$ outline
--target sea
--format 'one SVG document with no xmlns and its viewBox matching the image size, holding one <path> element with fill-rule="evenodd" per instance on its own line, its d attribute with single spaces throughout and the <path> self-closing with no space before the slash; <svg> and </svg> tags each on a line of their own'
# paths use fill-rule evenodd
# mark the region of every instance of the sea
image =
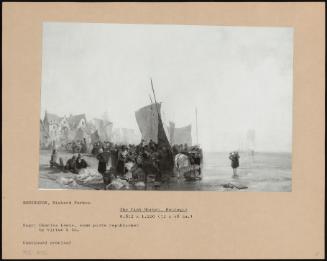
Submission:
<svg viewBox="0 0 327 261">
<path fill-rule="evenodd" d="M 237 171 L 237 177 L 233 177 L 233 171 L 229 157 L 229 152 L 210 152 L 204 153 L 203 170 L 203 175 L 202 180 L 196 181 L 179 181 L 176 186 L 174 183 L 168 185 L 170 190 L 189 190 L 212 191 L 244 191 L 283 192 L 291 191 L 292 186 L 291 171 L 291 153 L 260 152 L 256 152 L 253 156 L 249 153 L 245 152 L 240 152 L 240 165 Z M 223 187 L 227 184 L 231 184 L 240 187 L 247 187 L 242 189 Z"/>
<path fill-rule="evenodd" d="M 158 188 L 150 185 L 146 187 L 146 190 L 173 191 L 210 191 L 233 192 L 290 192 L 292 189 L 292 177 L 291 179 L 292 160 L 291 153 L 261 152 L 255 152 L 253 156 L 247 152 L 240 152 L 240 164 L 237 177 L 234 177 L 229 156 L 229 152 L 204 152 L 202 171 L 202 180 L 188 181 L 182 179 L 172 178 L 170 181 L 162 183 Z M 70 184 L 63 184 L 60 181 L 62 177 L 67 178 L 74 179 L 76 174 L 61 172 L 57 170 L 50 169 L 49 163 L 51 152 L 41 150 L 40 155 L 40 162 L 39 185 L 39 189 L 72 189 L 103 190 L 103 184 L 76 184 L 75 182 Z M 84 155 L 84 157 L 91 167 L 96 169 L 97 165 L 96 158 Z M 62 157 L 65 161 L 72 155 L 66 152 L 59 152 L 59 157 Z"/>
</svg>

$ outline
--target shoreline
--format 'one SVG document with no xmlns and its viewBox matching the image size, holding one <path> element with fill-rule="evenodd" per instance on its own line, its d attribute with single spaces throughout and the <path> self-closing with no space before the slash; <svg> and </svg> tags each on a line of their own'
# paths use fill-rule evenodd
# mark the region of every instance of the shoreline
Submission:
<svg viewBox="0 0 327 261">
<path fill-rule="evenodd" d="M 263 191 L 268 192 L 279 191 L 277 192 L 291 191 L 292 184 L 291 173 L 291 155 L 287 154 L 269 153 L 271 154 L 261 153 L 256 154 L 254 162 L 251 158 L 241 154 L 240 165 L 237 178 L 232 178 L 232 170 L 230 166 L 230 162 L 227 156 L 223 151 L 219 153 L 204 153 L 207 155 L 204 159 L 203 172 L 202 180 L 196 181 L 187 181 L 183 179 L 170 178 L 169 182 L 162 183 L 160 187 L 154 186 L 154 183 L 147 183 L 145 188 L 135 188 L 131 187 L 125 190 L 136 191 L 229 191 L 250 191 Z M 39 181 L 39 189 L 44 190 L 104 190 L 104 183 L 85 184 L 76 182 L 76 185 L 65 185 L 57 182 L 62 178 L 74 179 L 77 174 L 67 173 L 61 172 L 56 170 L 50 169 L 49 165 L 50 151 L 41 149 L 40 154 Z M 84 156 L 91 168 L 97 169 L 97 161 L 94 157 Z M 246 189 L 238 189 L 224 188 L 223 185 L 229 183 L 249 187 Z M 66 160 L 73 154 L 65 152 L 59 152 L 60 156 Z"/>
</svg>

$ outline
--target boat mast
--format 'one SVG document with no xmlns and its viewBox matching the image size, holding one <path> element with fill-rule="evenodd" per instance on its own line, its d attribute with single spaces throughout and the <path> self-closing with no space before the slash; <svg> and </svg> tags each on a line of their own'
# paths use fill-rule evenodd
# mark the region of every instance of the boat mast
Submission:
<svg viewBox="0 0 327 261">
<path fill-rule="evenodd" d="M 152 78 L 150 78 L 151 82 L 152 91 L 153 93 L 154 99 L 156 106 L 157 113 L 158 115 L 158 120 L 160 117 L 160 115 L 157 102 L 156 99 L 155 92 L 153 86 Z"/>
<path fill-rule="evenodd" d="M 166 164 L 163 164 L 163 170 L 169 170 L 170 172 L 173 170 L 174 164 L 173 154 L 172 149 L 169 142 L 164 129 L 163 127 L 163 123 L 161 118 L 158 106 L 154 89 L 153 85 L 152 78 L 150 78 L 151 82 L 151 85 L 154 98 L 154 103 L 155 101 L 158 117 L 158 140 L 157 144 L 159 145 L 159 142 L 163 142 L 165 147 L 166 146 L 167 146 L 169 153 L 165 156 Z M 160 137 L 159 136 L 160 132 L 164 132 L 160 134 L 164 135 Z M 167 171 L 167 174 L 163 174 L 166 176 L 168 173 Z"/>
<path fill-rule="evenodd" d="M 155 93 L 153 85 L 152 78 L 150 78 L 151 82 L 152 92 L 153 90 L 154 101 L 156 105 L 156 108 L 158 116 L 158 125 L 159 123 L 160 121 L 162 126 L 163 125 L 160 113 L 159 112 L 158 104 L 157 102 Z M 169 150 L 172 154 L 172 149 L 169 142 L 167 137 L 166 134 L 166 133 L 164 134 L 167 140 L 169 146 L 168 146 L 169 148 Z M 165 132 L 164 129 L 163 131 Z"/>
<path fill-rule="evenodd" d="M 151 133 L 153 133 L 154 121 L 154 113 L 152 107 L 153 102 L 150 94 L 149 93 L 150 102 L 151 106 L 150 107 L 152 116 L 151 129 Z"/>
</svg>

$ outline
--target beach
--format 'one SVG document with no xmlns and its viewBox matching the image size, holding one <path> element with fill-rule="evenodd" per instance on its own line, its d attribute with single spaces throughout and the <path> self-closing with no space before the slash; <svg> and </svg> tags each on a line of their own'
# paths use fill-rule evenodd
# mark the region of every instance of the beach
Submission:
<svg viewBox="0 0 327 261">
<path fill-rule="evenodd" d="M 153 184 L 149 183 L 145 189 L 147 190 L 186 191 L 210 191 L 253 192 L 257 191 L 268 192 L 287 192 L 292 190 L 291 181 L 291 153 L 261 152 L 256 152 L 253 156 L 245 152 L 240 152 L 240 166 L 238 169 L 238 177 L 234 178 L 228 152 L 204 152 L 204 156 L 202 172 L 202 179 L 195 181 L 186 181 L 183 179 L 171 178 L 168 182 L 162 183 L 160 187 L 154 188 Z M 103 190 L 104 186 L 99 179 L 92 182 L 81 183 L 76 180 L 77 175 L 69 172 L 62 172 L 56 169 L 50 169 L 49 162 L 52 151 L 46 150 L 40 150 L 40 158 L 39 189 L 62 189 Z M 97 169 L 98 162 L 93 156 L 87 155 L 82 155 L 92 169 Z M 59 152 L 59 156 L 66 162 L 73 154 L 64 152 Z M 238 186 L 247 187 L 242 189 L 231 188 L 227 188 L 222 185 L 229 183 Z M 69 180 L 73 182 L 63 182 L 63 180 Z"/>
</svg>

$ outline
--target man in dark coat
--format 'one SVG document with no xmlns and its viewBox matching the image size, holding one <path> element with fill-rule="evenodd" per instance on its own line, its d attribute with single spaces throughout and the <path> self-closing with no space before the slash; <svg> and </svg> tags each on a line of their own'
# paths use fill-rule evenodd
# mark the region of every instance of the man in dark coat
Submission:
<svg viewBox="0 0 327 261">
<path fill-rule="evenodd" d="M 233 176 L 236 177 L 237 175 L 237 169 L 239 166 L 239 160 L 240 156 L 239 156 L 238 152 L 233 152 L 231 153 L 230 154 L 229 158 L 231 161 L 231 166 L 233 169 Z"/>
<path fill-rule="evenodd" d="M 125 173 L 125 167 L 126 157 L 128 153 L 127 147 L 123 145 L 119 150 L 118 152 L 118 156 L 117 171 L 118 175 L 123 176 Z"/>
<path fill-rule="evenodd" d="M 98 161 L 99 159 L 98 168 L 99 173 L 104 174 L 106 170 L 106 166 L 107 162 L 106 163 L 106 158 L 104 157 L 103 150 L 101 147 L 99 150 L 99 154 L 97 156 Z"/>
<path fill-rule="evenodd" d="M 76 168 L 79 169 L 86 168 L 88 165 L 86 161 L 82 158 L 81 154 L 78 154 L 78 156 L 76 162 Z"/>
<path fill-rule="evenodd" d="M 99 153 L 96 158 L 99 160 L 98 167 L 98 172 L 103 176 L 104 186 L 108 185 L 105 183 L 109 183 L 107 181 L 106 175 L 105 177 L 107 163 L 106 159 L 103 153 L 103 149 L 101 147 L 99 150 Z"/>
<path fill-rule="evenodd" d="M 111 167 L 113 171 L 115 174 L 116 176 L 116 172 L 118 163 L 118 150 L 117 145 L 116 145 L 112 147 L 110 151 Z"/>
<path fill-rule="evenodd" d="M 78 172 L 77 168 L 76 167 L 76 156 L 74 155 L 73 154 L 72 158 L 69 159 L 66 163 L 66 164 L 65 168 L 71 172 L 77 174 Z"/>
</svg>

